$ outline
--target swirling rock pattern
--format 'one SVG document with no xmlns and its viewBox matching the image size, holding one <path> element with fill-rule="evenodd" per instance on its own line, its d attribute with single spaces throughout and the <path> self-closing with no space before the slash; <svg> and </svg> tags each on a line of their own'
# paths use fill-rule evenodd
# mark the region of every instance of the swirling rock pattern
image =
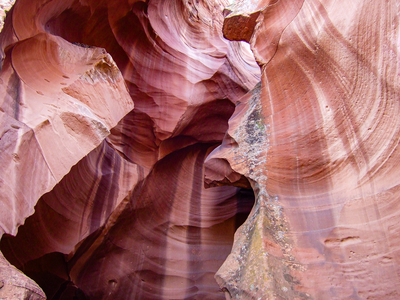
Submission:
<svg viewBox="0 0 400 300">
<path fill-rule="evenodd" d="M 4 227 L 6 233 L 14 234 L 36 203 L 35 212 L 18 230 L 16 237 L 4 236 L 0 248 L 8 260 L 40 284 L 49 299 L 106 299 L 111 296 L 120 299 L 216 299 L 225 297 L 213 277 L 229 253 L 233 242 L 233 234 L 253 205 L 254 199 L 252 192 L 231 186 L 205 189 L 203 160 L 222 141 L 237 100 L 260 80 L 258 67 L 248 46 L 238 42 L 229 42 L 222 37 L 223 8 L 227 3 L 176 1 L 31 1 L 18 0 L 10 13 L 0 38 L 3 53 L 4 111 L 6 116 L 21 123 L 30 146 L 30 157 L 17 153 L 30 166 L 34 160 L 36 167 L 23 190 L 18 184 L 4 188 L 10 193 L 18 189 L 22 197 L 29 198 L 26 213 L 21 215 L 21 199 L 7 195 L 7 201 L 20 205 L 14 212 L 21 220 Z M 11 164 L 8 170 L 20 170 Z M 14 178 L 24 178 L 19 172 Z M 23 84 L 23 93 L 17 89 Z"/>
<path fill-rule="evenodd" d="M 217 280 L 228 296 L 241 298 L 292 299 L 398 299 L 400 291 L 396 283 L 399 279 L 399 245 L 398 240 L 399 222 L 398 203 L 399 171 L 396 163 L 399 158 L 399 124 L 397 115 L 399 110 L 398 43 L 399 33 L 398 22 L 399 10 L 397 1 L 358 1 L 347 3 L 308 0 L 304 1 L 280 1 L 257 7 L 239 5 L 237 10 L 232 9 L 232 18 L 245 14 L 244 18 L 258 13 L 254 29 L 250 39 L 244 31 L 242 36 L 235 36 L 234 22 L 230 22 L 226 29 L 225 36 L 249 41 L 262 71 L 262 83 L 259 90 L 242 100 L 231 119 L 227 138 L 208 158 L 209 167 L 212 171 L 208 176 L 210 182 L 229 179 L 234 174 L 241 174 L 249 178 L 256 195 L 256 204 L 246 223 L 238 230 L 232 253 L 217 274 Z M 217 161 L 229 162 L 229 168 L 221 169 Z"/>
<path fill-rule="evenodd" d="M 399 4 L 394 0 L 358 0 L 347 3 L 323 0 L 208 1 L 17 0 L 7 18 L 0 40 L 3 62 L 0 74 L 1 165 L 0 170 L 0 226 L 2 233 L 1 250 L 7 260 L 41 285 L 49 299 L 351 299 L 399 299 L 399 256 L 398 169 L 399 113 L 398 28 Z M 21 293 L 20 298 L 43 299 L 44 295 L 34 283 L 2 259 L 0 274 L 17 274 L 18 280 L 6 283 L 8 291 Z M 10 294 L 0 286 L 0 297 L 11 298 Z"/>
</svg>

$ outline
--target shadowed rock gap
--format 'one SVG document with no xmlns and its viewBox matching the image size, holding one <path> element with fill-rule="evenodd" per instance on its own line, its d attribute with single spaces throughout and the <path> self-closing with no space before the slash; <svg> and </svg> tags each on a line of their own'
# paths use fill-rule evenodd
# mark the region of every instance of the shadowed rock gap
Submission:
<svg viewBox="0 0 400 300">
<path fill-rule="evenodd" d="M 226 205 L 231 206 L 236 206 L 236 217 L 233 213 L 232 221 L 228 227 L 224 226 L 223 235 L 214 240 L 209 234 L 207 229 L 201 229 L 200 225 L 202 221 L 198 214 L 198 211 L 189 211 L 196 207 L 201 207 L 201 204 L 198 193 L 203 193 L 197 189 L 197 192 L 192 190 L 190 210 L 186 212 L 189 222 L 186 228 L 182 233 L 186 231 L 186 235 L 181 236 L 180 233 L 181 224 L 177 227 L 170 221 L 156 221 L 157 219 L 164 220 L 170 219 L 166 213 L 169 210 L 157 208 L 155 212 L 157 217 L 151 217 L 149 220 L 136 223 L 146 215 L 144 210 L 135 208 L 136 207 L 146 206 L 143 200 L 149 201 L 149 197 L 154 189 L 145 186 L 153 186 L 159 182 L 167 181 L 176 176 L 174 172 L 179 171 L 182 167 L 186 169 L 185 165 L 181 166 L 176 164 L 178 157 L 191 156 L 198 146 L 194 145 L 186 149 L 182 149 L 167 156 L 156 165 L 154 171 L 150 172 L 149 178 L 145 180 L 146 183 L 138 185 L 136 191 L 132 199 L 119 217 L 117 222 L 109 232 L 103 237 L 104 228 L 101 228 L 89 236 L 80 246 L 73 257 L 68 258 L 64 255 L 55 253 L 45 255 L 37 259 L 27 262 L 19 267 L 29 276 L 38 282 L 42 287 L 50 299 L 60 299 L 61 295 L 70 293 L 73 287 L 68 269 L 75 269 L 80 259 L 97 241 L 102 240 L 105 247 L 97 246 L 98 250 L 96 250 L 90 259 L 80 268 L 85 271 L 79 275 L 79 278 L 71 279 L 79 287 L 80 285 L 85 292 L 88 287 L 87 279 L 96 280 L 97 276 L 102 276 L 97 271 L 91 272 L 92 267 L 101 264 L 97 259 L 98 253 L 103 253 L 100 257 L 112 257 L 116 250 L 112 250 L 116 246 L 109 242 L 118 236 L 121 240 L 121 233 L 126 231 L 133 232 L 132 230 L 140 230 L 141 226 L 149 226 L 153 227 L 155 223 L 159 223 L 161 227 L 156 229 L 157 235 L 151 232 L 151 228 L 146 230 L 153 238 L 151 238 L 152 243 L 160 238 L 156 236 L 162 234 L 163 230 L 170 231 L 172 236 L 175 236 L 172 241 L 178 238 L 182 238 L 189 245 L 194 245 L 187 248 L 189 255 L 188 266 L 188 272 L 196 277 L 196 274 L 199 270 L 199 263 L 209 263 L 200 258 L 211 254 L 207 248 L 203 250 L 207 253 L 202 253 L 202 244 L 198 234 L 199 230 L 205 230 L 211 240 L 209 242 L 215 243 L 229 237 L 226 230 L 230 227 L 231 235 L 245 219 L 253 204 L 254 196 L 250 190 L 241 189 L 232 194 L 233 198 L 220 202 L 214 210 L 216 210 L 215 214 L 218 215 L 227 211 Z M 139 272 L 137 278 L 141 284 L 148 282 L 154 282 L 153 288 L 157 288 L 162 290 L 162 281 L 158 281 L 156 278 L 161 279 L 162 274 L 169 270 L 161 269 L 152 275 L 148 274 L 152 268 L 147 272 L 145 266 L 144 270 Z M 19 236 L 15 238 L 9 237 L 4 237 L 1 243 L 3 252 L 10 261 L 15 261 L 10 255 L 8 249 L 9 245 L 14 243 L 16 247 L 22 247 L 21 241 L 18 242 Z M 132 290 L 129 292 L 133 300 L 139 298 L 142 299 L 167 298 L 170 296 L 155 293 L 143 292 L 139 292 L 139 290 Z M 168 265 L 168 260 L 162 259 L 161 258 L 167 254 L 162 254 L 161 249 L 168 245 L 168 241 L 166 239 L 164 242 L 158 241 L 157 246 L 153 246 L 151 251 L 157 251 L 156 257 L 159 257 L 159 264 L 164 265 Z M 210 147 L 207 145 L 201 146 L 203 155 L 196 158 L 193 166 L 197 172 L 202 172 L 202 164 L 206 150 Z M 170 208 L 169 199 L 174 199 L 176 192 L 169 190 L 169 194 L 165 194 L 162 190 L 160 190 L 163 200 L 157 203 L 163 204 Z M 201 295 L 207 297 L 207 293 L 203 294 L 202 289 L 192 291 L 187 290 L 182 298 L 187 299 Z M 115 284 L 122 285 L 125 277 L 117 276 L 107 280 L 112 283 L 111 290 L 118 293 L 116 297 L 119 297 L 119 292 L 113 288 Z M 94 299 L 100 299 L 104 297 L 102 293 L 94 292 L 89 290 L 88 294 Z M 231 246 L 233 236 L 231 236 L 230 241 L 225 247 L 225 257 L 229 253 Z M 174 167 L 176 171 L 171 171 L 171 167 L 165 168 L 165 164 L 170 165 L 171 159 L 174 163 Z M 197 182 L 193 181 L 193 184 L 198 185 L 200 188 L 203 184 L 202 179 Z M 180 213 L 181 208 L 184 203 L 176 206 L 178 210 L 175 214 Z M 207 190 L 202 189 L 206 194 L 213 189 L 218 191 L 218 187 Z M 27 225 L 20 227 L 22 233 L 25 227 L 31 222 L 27 219 Z M 135 265 L 131 265 L 131 272 L 135 271 Z M 126 294 L 127 291 L 123 288 L 120 292 Z M 164 171 L 162 170 L 169 170 L 165 175 L 161 175 Z M 34 242 L 31 240 L 29 246 L 33 246 Z M 109 268 L 107 272 L 112 272 L 113 268 Z M 214 273 L 219 266 L 215 265 Z M 141 245 L 139 241 L 144 237 L 138 239 L 138 245 Z M 186 263 L 183 261 L 182 269 Z M 35 215 L 29 218 L 35 219 Z M 193 278 L 194 282 L 199 279 Z M 182 156 L 183 152 L 188 154 Z M 158 178 L 155 181 L 151 178 Z M 194 173 L 194 177 L 199 176 Z M 208 258 L 213 259 L 213 255 Z M 216 293 L 213 297 L 218 297 Z M 222 188 L 224 191 L 228 188 Z M 131 249 L 137 248 L 137 245 Z M 223 256 L 220 265 L 224 259 Z M 77 290 L 76 293 L 82 293 Z M 123 248 L 128 249 L 125 245 Z M 154 177 L 156 173 L 158 177 Z M 63 271 L 55 271 L 58 269 Z M 179 228 L 179 231 L 174 231 Z M 14 238 L 17 241 L 13 242 Z M 173 256 L 173 253 L 168 254 Z M 55 288 L 59 286 L 58 290 Z"/>
</svg>

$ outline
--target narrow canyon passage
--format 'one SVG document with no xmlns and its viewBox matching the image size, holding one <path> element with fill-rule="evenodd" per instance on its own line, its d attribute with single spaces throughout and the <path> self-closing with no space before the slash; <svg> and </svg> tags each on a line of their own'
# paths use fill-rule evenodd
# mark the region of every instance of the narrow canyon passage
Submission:
<svg viewBox="0 0 400 300">
<path fill-rule="evenodd" d="M 358 0 L 345 2 L 326 0 L 51 0 L 17 0 L 7 15 L 0 37 L 0 211 L 0 299 L 224 299 L 399 299 L 400 257 L 400 118 L 400 45 L 400 6 L 397 0 Z"/>
<path fill-rule="evenodd" d="M 113 212 L 103 227 L 93 231 L 93 224 L 86 224 L 93 232 L 74 248 L 79 238 L 73 239 L 83 222 L 93 222 L 107 212 L 107 207 L 115 186 L 108 175 L 112 173 L 111 167 L 100 178 L 86 176 L 103 183 L 108 177 L 108 184 L 99 184 L 93 200 L 92 216 L 85 220 L 68 218 L 53 206 L 74 207 L 75 213 L 84 215 L 84 207 L 80 213 L 76 203 L 78 194 L 84 192 L 84 185 L 79 182 L 79 193 L 74 187 L 75 175 L 85 167 L 82 162 L 75 166 L 59 185 L 39 200 L 35 212 L 20 229 L 16 237 L 4 236 L 1 243 L 1 249 L 6 258 L 38 283 L 43 289 L 49 299 L 65 299 L 72 294 L 86 295 L 91 299 L 107 299 L 111 297 L 118 299 L 225 299 L 213 276 L 231 251 L 234 232 L 246 218 L 254 203 L 254 196 L 251 190 L 232 187 L 216 187 L 205 190 L 203 180 L 203 161 L 210 148 L 210 144 L 195 144 L 169 154 L 158 162 L 147 177 L 136 185 L 121 212 Z M 96 214 L 96 201 L 102 201 L 103 211 Z M 63 250 L 66 255 L 55 252 Z M 88 189 L 94 184 L 87 184 Z M 66 251 L 68 245 L 72 250 Z"/>
<path fill-rule="evenodd" d="M 33 68 L 40 68 L 41 64 L 49 64 L 39 51 L 48 51 L 57 61 L 61 56 L 72 57 L 75 51 L 84 53 L 103 47 L 112 58 L 94 65 L 94 71 L 88 71 L 82 77 L 82 83 L 69 84 L 68 75 L 62 75 L 62 92 L 70 100 L 86 104 L 99 101 L 98 82 L 109 80 L 112 86 L 118 77 L 116 66 L 121 72 L 135 107 L 114 127 L 104 141 L 74 165 L 60 181 L 37 201 L 35 213 L 26 220 L 16 236 L 3 235 L 0 249 L 8 261 L 38 283 L 49 299 L 225 299 L 224 293 L 213 277 L 232 249 L 234 232 L 244 222 L 254 203 L 254 194 L 244 177 L 238 186 L 216 186 L 205 188 L 205 157 L 221 143 L 228 127 L 228 121 L 234 111 L 235 104 L 259 79 L 259 70 L 249 48 L 240 42 L 229 42 L 222 37 L 222 10 L 226 3 L 190 3 L 185 1 L 92 2 L 70 1 L 69 3 L 16 2 L 12 16 L 18 21 L 18 14 L 25 14 L 36 7 L 40 12 L 35 15 L 46 34 L 41 38 L 38 51 L 41 60 Z M 70 43 L 69 53 L 52 52 L 59 40 L 47 41 L 48 35 L 61 37 Z M 51 70 L 43 73 L 40 91 L 46 89 L 46 84 L 52 84 L 58 75 Z M 114 96 L 107 91 L 104 96 L 109 98 Z M 168 24 L 170 15 L 174 22 Z M 114 107 L 107 107 L 113 114 Z M 75 132 L 80 130 L 78 127 L 72 129 Z"/>
</svg>

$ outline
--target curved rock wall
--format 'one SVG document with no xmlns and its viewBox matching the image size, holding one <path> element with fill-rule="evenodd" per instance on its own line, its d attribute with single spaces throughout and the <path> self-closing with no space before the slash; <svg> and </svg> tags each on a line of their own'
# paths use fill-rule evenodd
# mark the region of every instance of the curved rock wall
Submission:
<svg viewBox="0 0 400 300">
<path fill-rule="evenodd" d="M 253 194 L 234 187 L 204 188 L 203 162 L 207 154 L 222 141 L 237 100 L 259 81 L 259 69 L 248 47 L 238 42 L 230 43 L 222 37 L 223 3 L 172 1 L 99 1 L 21 1 L 15 3 L 1 36 L 4 61 L 4 112 L 7 117 L 24 124 L 31 133 L 30 157 L 23 155 L 26 165 L 36 165 L 30 172 L 15 175 L 15 187 L 3 186 L 8 193 L 7 201 L 18 204 L 15 214 L 21 220 L 3 227 L 6 233 L 15 235 L 18 227 L 32 211 L 35 204 L 35 213 L 19 228 L 17 237 L 4 236 L 0 247 L 7 259 L 39 283 L 50 299 L 68 298 L 71 294 L 94 299 L 104 299 L 110 296 L 127 299 L 213 298 L 224 298 L 213 276 L 230 252 L 234 232 L 251 208 L 254 201 Z M 39 169 L 41 158 L 50 175 Z M 80 116 L 77 112 L 93 117 L 96 122 Z M 17 189 L 20 193 L 24 202 L 12 194 Z M 21 185 L 19 178 L 26 180 L 32 185 Z M 27 62 L 18 69 L 18 60 Z M 38 143 L 36 156 L 31 151 Z M 11 164 L 9 170 L 20 170 Z M 17 149 L 29 149 L 27 144 Z M 2 223 L 13 219 L 4 218 Z"/>
<path fill-rule="evenodd" d="M 255 96 L 244 98 L 231 119 L 226 141 L 208 157 L 208 164 L 214 169 L 208 180 L 219 181 L 217 160 L 229 161 L 230 174 L 240 173 L 250 179 L 257 198 L 255 207 L 244 226 L 238 231 L 232 253 L 217 274 L 217 280 L 232 297 L 272 299 L 398 299 L 400 291 L 396 283 L 399 279 L 399 222 L 398 204 L 399 170 L 397 166 L 399 130 L 398 26 L 399 9 L 396 1 L 358 1 L 346 3 L 307 0 L 303 1 L 261 1 L 256 8 L 242 3 L 232 7 L 224 33 L 228 38 L 248 40 L 262 71 L 261 88 L 253 92 Z M 244 21 L 254 33 L 249 37 L 242 30 Z M 259 15 L 255 22 L 247 16 Z"/>
<path fill-rule="evenodd" d="M 1 251 L 10 262 L 41 285 L 49 299 L 263 299 L 399 299 L 399 214 L 397 208 L 399 173 L 397 165 L 399 132 L 398 23 L 399 10 L 397 1 L 360 0 L 344 3 L 327 0 L 201 1 L 166 1 L 18 0 L 8 15 L 0 40 L 3 62 L 0 77 L 0 113 L 1 119 L 0 224 L 2 232 Z M 32 281 L 1 259 L 1 274 L 18 274 L 19 283 L 6 278 L 0 282 L 0 297 L 8 299 L 10 291 L 19 290 L 23 299 L 43 299 L 44 295 Z"/>
</svg>

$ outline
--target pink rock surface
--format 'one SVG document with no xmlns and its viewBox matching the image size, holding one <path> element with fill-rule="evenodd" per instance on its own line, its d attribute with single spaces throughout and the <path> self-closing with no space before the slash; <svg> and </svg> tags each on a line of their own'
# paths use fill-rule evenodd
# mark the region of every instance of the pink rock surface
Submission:
<svg viewBox="0 0 400 300">
<path fill-rule="evenodd" d="M 0 283 L 0 295 L 1 299 L 22 299 L 43 300 L 47 298 L 41 289 L 40 289 L 34 281 L 26 277 L 21 271 L 17 270 L 14 266 L 10 265 L 2 255 L 0 255 L 0 272 L 1 276 Z"/>
<path fill-rule="evenodd" d="M 328 0 L 237 1 L 229 5 L 228 1 L 74 1 L 17 0 L 6 21 L 0 40 L 4 60 L 0 75 L 0 206 L 1 250 L 6 258 L 41 286 L 49 299 L 249 299 L 399 299 L 399 221 L 397 204 L 400 173 L 397 164 L 399 157 L 398 6 L 396 1 L 359 0 L 346 3 Z M 0 275 L 14 273 L 40 300 L 44 295 L 30 279 L 2 260 Z M 29 299 L 23 287 L 20 298 Z M 18 289 L 15 284 L 7 286 L 12 292 Z"/>
<path fill-rule="evenodd" d="M 248 47 L 238 42 L 230 43 L 222 37 L 223 4 L 174 2 L 108 1 L 21 1 L 15 4 L 0 39 L 5 58 L 3 72 L 12 56 L 21 43 L 38 44 L 37 54 L 26 51 L 25 69 L 34 97 L 49 97 L 44 107 L 51 107 L 55 117 L 64 116 L 62 126 L 70 129 L 58 139 L 46 131 L 41 141 L 52 141 L 43 165 L 53 158 L 52 171 L 57 174 L 47 189 L 36 193 L 28 186 L 25 193 L 37 202 L 35 213 L 19 228 L 17 237 L 4 236 L 0 246 L 7 259 L 39 283 L 49 297 L 68 297 L 72 291 L 96 299 L 107 298 L 110 294 L 117 298 L 138 299 L 206 297 L 204 298 L 225 298 L 213 276 L 230 251 L 235 229 L 252 206 L 253 196 L 234 187 L 222 187 L 205 191 L 203 163 L 206 156 L 223 138 L 228 127 L 228 120 L 234 110 L 234 103 L 259 81 L 259 69 Z M 70 115 L 80 107 L 64 113 L 65 107 L 59 104 L 63 97 L 74 99 L 74 104 L 88 106 L 85 112 L 106 126 L 96 126 L 102 136 L 87 129 L 87 119 Z M 41 56 L 54 48 L 63 54 L 50 55 L 50 61 L 37 71 L 37 76 L 31 76 L 37 55 Z M 38 123 L 36 111 L 40 111 L 41 102 L 30 105 L 35 111 L 26 110 L 24 122 L 29 128 Z M 95 68 L 89 64 L 96 55 L 103 55 Z M 82 139 L 68 140 L 69 134 L 81 133 Z M 128 102 L 122 91 L 125 83 L 130 95 Z M 36 180 L 44 181 L 44 174 L 34 172 Z M 19 224 L 15 224 L 7 233 L 15 234 Z M 97 81 L 108 83 L 111 88 L 96 85 Z M 111 57 L 123 75 L 123 83 Z M 10 113 L 16 100 L 9 100 Z M 13 203 L 19 203 L 18 199 L 8 198 Z M 106 260 L 101 257 L 104 252 L 108 252 Z M 118 246 L 110 248 L 110 240 Z M 70 72 L 63 77 L 66 67 Z M 132 99 L 136 106 L 132 111 Z M 58 271 L 67 269 L 67 274 Z M 72 151 L 76 163 L 70 156 Z M 128 114 L 116 124 L 130 110 Z"/>
<path fill-rule="evenodd" d="M 60 38 L 44 33 L 42 33 L 12 45 L 8 50 L 0 75 L 0 82 L 3 86 L 0 90 L 2 127 L 2 152 L 1 179 L 2 211 L 11 212 L 11 218 L 1 218 L 0 226 L 4 232 L 15 234 L 17 228 L 33 211 L 33 207 L 40 196 L 51 189 L 78 161 L 99 144 L 109 134 L 109 130 L 133 107 L 133 103 L 127 91 L 123 78 L 109 55 L 103 49 L 97 48 L 89 49 L 73 45 Z M 120 105 L 115 105 L 116 98 Z M 90 92 L 91 98 L 85 94 Z"/>
<path fill-rule="evenodd" d="M 4 24 L 4 20 L 6 16 L 7 13 L 13 5 L 15 1 L 16 0 L 1 0 L 0 3 L 0 30 L 2 29 Z"/>
<path fill-rule="evenodd" d="M 233 252 L 216 275 L 218 282 L 233 297 L 258 299 L 395 299 L 399 298 L 399 246 L 398 242 L 399 216 L 397 206 L 399 179 L 397 163 L 399 155 L 398 88 L 398 7 L 394 1 L 361 1 L 339 4 L 332 1 L 281 1 L 261 9 L 250 43 L 263 72 L 260 90 L 254 92 L 255 96 L 242 99 L 231 119 L 227 139 L 208 158 L 208 164 L 216 165 L 215 160 L 222 159 L 229 162 L 231 170 L 224 177 L 214 169 L 208 181 L 226 178 L 236 173 L 249 177 L 256 195 L 256 204 L 246 223 L 237 231 Z"/>
</svg>

